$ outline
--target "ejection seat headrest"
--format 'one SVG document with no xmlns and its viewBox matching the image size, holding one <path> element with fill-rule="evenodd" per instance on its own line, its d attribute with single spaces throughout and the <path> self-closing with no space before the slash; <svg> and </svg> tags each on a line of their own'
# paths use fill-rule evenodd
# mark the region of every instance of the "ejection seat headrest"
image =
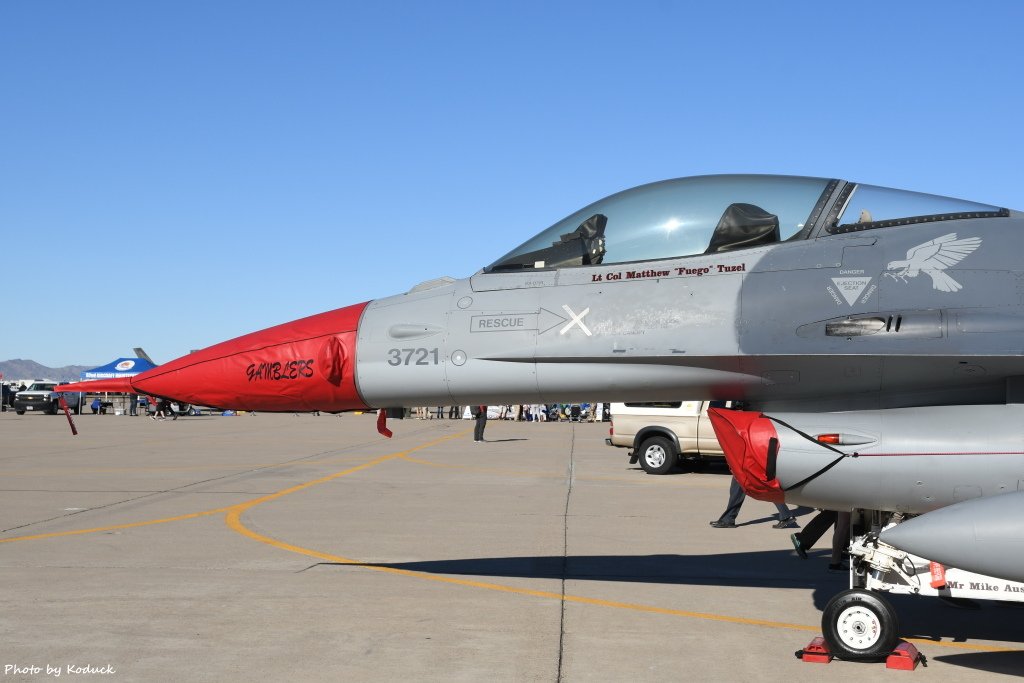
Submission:
<svg viewBox="0 0 1024 683">
<path fill-rule="evenodd" d="M 737 249 L 773 243 L 780 241 L 779 221 L 778 217 L 753 204 L 741 203 L 733 203 L 726 208 L 713 234 L 706 254 L 730 251 Z"/>
</svg>

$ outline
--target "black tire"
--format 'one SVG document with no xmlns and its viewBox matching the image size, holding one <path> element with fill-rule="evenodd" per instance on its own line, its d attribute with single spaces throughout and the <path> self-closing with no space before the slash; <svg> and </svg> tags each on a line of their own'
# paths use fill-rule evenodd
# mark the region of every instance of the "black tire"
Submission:
<svg viewBox="0 0 1024 683">
<path fill-rule="evenodd" d="M 822 615 L 822 632 L 831 653 L 839 658 L 862 659 L 883 659 L 892 652 L 898 640 L 898 617 L 892 605 L 878 594 L 860 589 L 849 589 L 834 596 L 827 605 Z"/>
<path fill-rule="evenodd" d="M 639 462 L 643 470 L 649 474 L 666 474 L 674 468 L 678 462 L 678 456 L 672 443 L 668 438 L 661 436 L 653 436 L 644 440 L 639 449 Z"/>
<path fill-rule="evenodd" d="M 17 410 L 15 411 L 17 415 L 24 415 L 26 411 L 24 410 Z"/>
<path fill-rule="evenodd" d="M 691 459 L 689 462 L 689 471 L 699 473 L 706 471 L 708 468 L 708 461 L 702 456 Z"/>
<path fill-rule="evenodd" d="M 686 473 L 699 472 L 704 469 L 704 460 L 698 456 L 697 457 L 680 455 L 677 460 L 679 470 Z"/>
<path fill-rule="evenodd" d="M 50 411 L 49 411 L 51 415 L 58 415 L 61 411 L 59 401 L 54 401 L 52 404 Z"/>
</svg>

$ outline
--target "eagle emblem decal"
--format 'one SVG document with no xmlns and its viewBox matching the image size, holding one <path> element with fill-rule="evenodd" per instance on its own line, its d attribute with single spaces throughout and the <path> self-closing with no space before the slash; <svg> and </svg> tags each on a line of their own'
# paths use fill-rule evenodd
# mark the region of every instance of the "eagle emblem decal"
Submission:
<svg viewBox="0 0 1024 683">
<path fill-rule="evenodd" d="M 884 275 L 903 282 L 910 278 L 917 277 L 922 271 L 931 277 L 933 288 L 943 292 L 956 292 L 962 289 L 962 285 L 944 271 L 951 266 L 955 265 L 977 249 L 982 243 L 981 238 L 974 237 L 957 239 L 957 233 L 951 233 L 909 249 L 905 260 L 898 260 L 890 262 Z"/>
</svg>

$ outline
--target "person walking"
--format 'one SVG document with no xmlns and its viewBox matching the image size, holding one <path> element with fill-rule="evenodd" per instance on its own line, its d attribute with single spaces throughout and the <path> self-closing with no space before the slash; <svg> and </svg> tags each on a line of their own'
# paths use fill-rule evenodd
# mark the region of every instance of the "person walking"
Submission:
<svg viewBox="0 0 1024 683">
<path fill-rule="evenodd" d="M 730 485 L 730 493 L 726 509 L 717 520 L 709 522 L 710 526 L 717 528 L 735 528 L 737 515 L 746 497 L 745 492 L 734 475 Z M 778 511 L 778 520 L 772 527 L 777 529 L 794 528 L 799 526 L 791 510 L 784 503 L 775 503 Z"/>
<path fill-rule="evenodd" d="M 835 525 L 832 542 L 832 548 L 829 567 L 830 571 L 843 571 L 847 568 L 843 565 L 843 555 L 848 549 L 850 537 L 851 513 L 828 510 L 822 510 L 799 532 L 791 534 L 790 538 L 797 553 L 801 559 L 808 559 L 807 553 L 830 526 Z"/>
<path fill-rule="evenodd" d="M 487 420 L 487 405 L 479 405 L 473 407 L 473 414 L 475 418 L 474 437 L 474 442 L 483 442 L 485 438 L 483 438 Z"/>
</svg>

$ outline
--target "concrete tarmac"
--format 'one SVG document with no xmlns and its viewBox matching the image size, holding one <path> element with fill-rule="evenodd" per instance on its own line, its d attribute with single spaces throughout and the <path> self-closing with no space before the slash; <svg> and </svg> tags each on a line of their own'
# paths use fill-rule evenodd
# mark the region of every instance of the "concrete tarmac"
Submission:
<svg viewBox="0 0 1024 683">
<path fill-rule="evenodd" d="M 884 664 L 799 662 L 793 655 L 820 632 L 821 611 L 830 597 L 846 587 L 846 576 L 827 573 L 827 542 L 803 562 L 792 553 L 788 530 L 771 529 L 773 505 L 748 499 L 736 529 L 714 530 L 707 525 L 725 506 L 730 477 L 720 464 L 698 473 L 649 476 L 627 462 L 625 451 L 604 446 L 607 424 L 489 422 L 485 443 L 475 444 L 470 420 L 392 420 L 393 440 L 378 436 L 373 415 L 258 415 L 186 417 L 170 422 L 111 415 L 76 417 L 80 435 L 72 438 L 64 416 L 0 414 L 0 667 L 4 680 L 89 679 L 136 681 L 738 681 L 861 681 L 870 676 L 911 676 L 932 681 L 987 681 L 1024 673 L 1022 610 L 990 603 L 972 612 L 922 598 L 895 598 L 903 637 L 913 638 L 930 665 L 911 674 L 886 671 Z"/>
</svg>

